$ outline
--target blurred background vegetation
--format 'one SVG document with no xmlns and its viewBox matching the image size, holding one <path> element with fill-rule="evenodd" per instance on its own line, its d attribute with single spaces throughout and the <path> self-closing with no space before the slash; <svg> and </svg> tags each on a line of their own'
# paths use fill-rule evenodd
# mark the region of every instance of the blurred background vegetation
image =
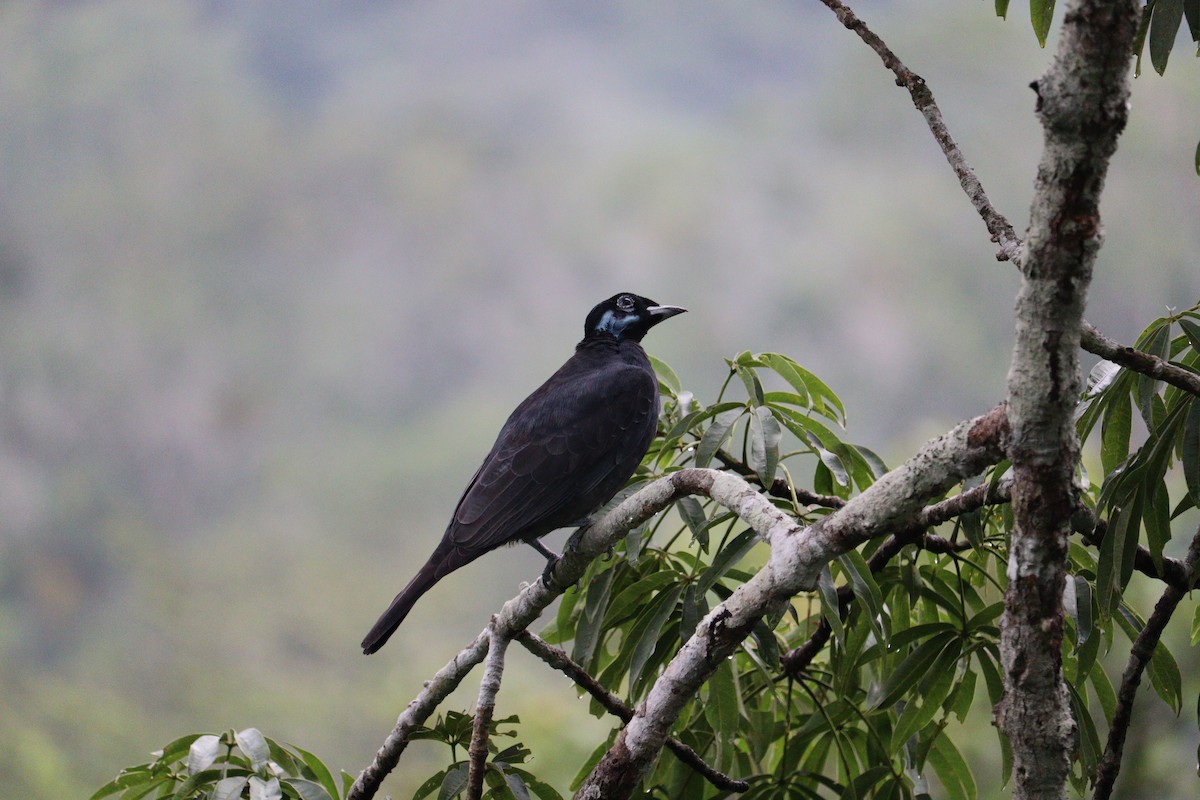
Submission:
<svg viewBox="0 0 1200 800">
<path fill-rule="evenodd" d="M 928 434 L 988 407 L 1003 395 L 1017 275 L 995 250 L 919 117 L 870 52 L 817 3 L 507 2 L 12 0 L 0 6 L 0 742 L 0 797 L 80 797 L 181 733 L 254 725 L 356 774 L 426 677 L 486 623 L 488 613 L 543 567 L 531 550 L 507 550 L 438 585 L 380 656 L 361 657 L 359 638 L 439 537 L 451 507 L 509 409 L 569 355 L 589 307 L 618 289 L 692 309 L 648 343 L 706 401 L 726 375 L 722 359 L 744 349 L 784 351 L 826 379 L 848 404 L 852 437 L 896 461 Z M 1107 233 L 1087 317 L 1107 333 L 1127 342 L 1164 308 L 1196 302 L 1200 185 L 1191 167 L 1200 121 L 1197 65 L 1181 58 L 1163 79 L 1151 73 L 1135 82 L 1132 120 L 1113 165 L 1104 204 Z M 1048 61 L 1024 19 L 996 20 L 989 2 L 860 2 L 855 8 L 930 85 L 996 205 L 1022 227 L 1041 145 L 1028 84 Z M 562 788 L 610 725 L 590 718 L 567 682 L 520 654 L 510 664 L 499 712 L 521 714 L 534 771 Z M 1128 750 L 1147 792 L 1191 760 L 1195 725 L 1168 718 Z M 401 797 L 448 760 L 431 744 L 414 744 L 390 788 Z M 1176 644 L 1191 697 L 1200 667 L 1183 634 Z M 990 735 L 973 756 L 995 761 Z"/>
</svg>

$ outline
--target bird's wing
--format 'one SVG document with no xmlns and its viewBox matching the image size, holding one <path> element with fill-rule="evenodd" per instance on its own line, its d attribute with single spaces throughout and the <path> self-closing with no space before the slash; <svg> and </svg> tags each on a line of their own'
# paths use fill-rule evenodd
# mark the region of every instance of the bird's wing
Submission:
<svg viewBox="0 0 1200 800">
<path fill-rule="evenodd" d="M 486 551 L 514 539 L 539 536 L 583 516 L 608 499 L 632 473 L 653 436 L 657 407 L 655 376 L 633 365 L 621 363 L 579 375 L 559 372 L 514 411 L 459 503 L 446 536 L 460 549 Z"/>
</svg>

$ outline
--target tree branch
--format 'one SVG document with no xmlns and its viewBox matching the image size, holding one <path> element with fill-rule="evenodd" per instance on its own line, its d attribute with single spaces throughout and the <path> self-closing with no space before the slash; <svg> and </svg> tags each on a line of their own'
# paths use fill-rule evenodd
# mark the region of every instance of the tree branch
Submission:
<svg viewBox="0 0 1200 800">
<path fill-rule="evenodd" d="M 527 631 L 521 631 L 514 638 L 533 654 L 552 667 L 562 672 L 597 701 L 607 711 L 624 722 L 632 718 L 634 711 L 616 695 L 606 689 L 580 665 L 563 650 L 548 643 L 539 637 Z M 673 737 L 668 737 L 664 745 L 682 762 L 691 768 L 715 787 L 724 791 L 743 792 L 750 788 L 748 783 L 728 776 L 710 766 L 690 747 Z"/>
<path fill-rule="evenodd" d="M 1010 223 L 991 203 L 979 180 L 947 128 L 931 91 L 924 80 L 905 65 L 875 33 L 839 0 L 820 0 L 831 9 L 844 26 L 856 34 L 879 55 L 885 67 L 895 74 L 897 85 L 907 89 L 914 105 L 923 117 L 965 192 L 987 227 L 993 241 L 1001 245 L 996 259 L 1018 262 L 1021 254 L 1021 243 Z"/>
<path fill-rule="evenodd" d="M 374 797 L 385 777 L 395 768 L 413 732 L 460 683 L 474 666 L 483 661 L 492 638 L 510 639 L 526 628 L 563 592 L 581 579 L 589 563 L 614 545 L 628 532 L 685 495 L 698 494 L 710 497 L 742 518 L 766 541 L 776 541 L 799 526 L 738 476 L 713 470 L 692 468 L 678 471 L 648 484 L 620 503 L 589 528 L 555 565 L 549 585 L 541 580 L 535 581 L 506 603 L 494 617 L 489 627 L 435 675 L 402 713 L 370 765 L 359 775 L 347 796 L 347 800 L 368 800 Z"/>
<path fill-rule="evenodd" d="M 1081 346 L 1086 350 L 1132 371 L 1164 381 L 1200 398 L 1200 376 L 1151 354 L 1121 344 L 1106 336 L 1085 320 L 1082 324 Z"/>
<path fill-rule="evenodd" d="M 407 745 L 412 732 L 424 723 L 442 701 L 455 689 L 470 670 L 484 659 L 488 648 L 490 637 L 485 629 L 470 644 L 435 674 L 418 695 L 400 715 L 392 731 L 385 739 L 373 760 L 359 775 L 349 791 L 346 800 L 368 800 L 374 796 L 386 776 L 394 769 Z"/>
<path fill-rule="evenodd" d="M 826 562 L 871 538 L 889 535 L 906 528 L 922 509 L 923 503 L 1002 458 L 1008 427 L 1002 406 L 981 417 L 958 424 L 953 430 L 926 443 L 913 458 L 888 473 L 841 508 L 810 527 L 802 528 L 786 518 L 763 531 L 754 519 L 738 513 L 766 538 L 772 549 L 767 564 L 701 620 L 694 633 L 667 665 L 631 720 L 583 784 L 575 797 L 618 800 L 629 797 L 653 764 L 682 708 L 695 697 L 700 687 L 749 634 L 758 619 L 787 602 L 797 591 L 814 589 L 820 570 Z M 783 515 L 755 492 L 756 501 L 766 504 L 771 514 Z"/>
<path fill-rule="evenodd" d="M 1044 129 L 1044 144 L 1022 259 L 1022 282 L 1016 305 L 1016 338 L 1008 382 L 1008 405 L 1012 436 L 1014 530 L 1011 539 L 1004 615 L 1001 619 L 1000 652 L 1006 691 L 995 709 L 996 723 L 1012 742 L 1014 798 L 1020 800 L 1064 797 L 1075 727 L 1060 664 L 1063 623 L 1062 595 L 1067 572 L 1068 537 L 1075 506 L 1074 474 L 1080 457 L 1073 416 L 1079 389 L 1078 355 L 1083 313 L 1095 258 L 1103 241 L 1098 206 L 1110 158 L 1126 122 L 1130 49 L 1139 14 L 1134 0 L 1074 0 L 1066 10 L 1054 63 L 1034 86 L 1038 94 L 1037 113 Z"/>
<path fill-rule="evenodd" d="M 1127 731 L 1131 721 L 1133 706 L 1141 677 L 1152 656 L 1166 626 L 1196 575 L 1196 568 L 1200 560 L 1200 528 L 1192 539 L 1183 563 L 1186 586 L 1168 585 L 1147 622 L 1134 641 L 1117 695 L 1117 702 L 1103 755 L 1099 764 L 1093 800 L 1109 800 L 1120 768 Z"/>
<path fill-rule="evenodd" d="M 470 764 L 466 792 L 467 800 L 479 800 L 482 796 L 488 751 L 489 729 L 494 716 L 495 700 L 501 685 L 505 655 L 509 640 L 498 636 L 492 631 L 474 717 L 472 735 L 468 751 Z"/>
</svg>

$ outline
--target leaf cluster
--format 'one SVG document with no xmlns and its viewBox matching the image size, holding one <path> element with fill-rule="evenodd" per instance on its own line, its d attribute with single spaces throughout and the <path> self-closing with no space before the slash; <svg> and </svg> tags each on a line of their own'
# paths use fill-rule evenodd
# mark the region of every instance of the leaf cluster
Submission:
<svg viewBox="0 0 1200 800">
<path fill-rule="evenodd" d="M 192 734 L 176 739 L 154 754 L 154 761 L 124 769 L 116 778 L 96 791 L 89 799 L 141 800 L 145 798 L 187 800 L 340 800 L 354 778 L 343 771 L 340 788 L 331 771 L 317 756 L 298 747 L 270 739 L 253 727 L 240 731 L 228 731 L 222 734 Z"/>
<path fill-rule="evenodd" d="M 531 751 L 518 741 L 502 749 L 495 744 L 496 737 L 516 737 L 516 731 L 501 730 L 501 726 L 514 726 L 520 723 L 519 716 L 513 715 L 502 719 L 492 721 L 489 726 L 488 749 L 490 754 L 484 776 L 486 787 L 483 797 L 492 800 L 530 800 L 535 797 L 545 800 L 562 800 L 559 793 L 521 766 L 530 758 Z M 460 797 L 467 786 L 470 765 L 468 760 L 457 758 L 460 747 L 465 755 L 470 744 L 474 721 L 473 715 L 451 710 L 444 715 L 439 714 L 433 726 L 421 727 L 412 733 L 411 740 L 433 740 L 447 745 L 451 752 L 451 763 L 424 782 L 413 795 L 413 800 L 434 797 L 441 800 Z"/>
</svg>

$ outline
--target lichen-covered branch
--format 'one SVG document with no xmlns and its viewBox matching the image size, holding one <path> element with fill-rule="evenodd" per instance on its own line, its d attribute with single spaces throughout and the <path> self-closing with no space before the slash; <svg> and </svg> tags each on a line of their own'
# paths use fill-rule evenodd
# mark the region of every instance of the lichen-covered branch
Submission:
<svg viewBox="0 0 1200 800">
<path fill-rule="evenodd" d="M 359 775 L 347 796 L 347 800 L 368 800 L 374 797 L 386 776 L 396 767 L 413 731 L 424 723 L 437 707 L 461 682 L 474 666 L 483 661 L 494 638 L 507 641 L 529 626 L 554 599 L 580 579 L 591 561 L 614 545 L 627 533 L 681 497 L 694 494 L 708 496 L 740 516 L 767 541 L 777 541 L 788 531 L 800 527 L 739 476 L 708 469 L 685 469 L 654 481 L 624 500 L 588 529 L 554 566 L 550 582 L 536 581 L 506 603 L 487 629 L 436 674 L 400 716 L 370 765 Z"/>
<path fill-rule="evenodd" d="M 384 779 L 396 766 L 414 731 L 423 724 L 443 700 L 454 690 L 469 671 L 485 658 L 490 640 L 486 629 L 440 670 L 434 676 L 400 715 L 393 729 L 377 752 L 372 762 L 360 773 L 347 795 L 347 800 L 368 800 L 374 796 Z"/>
<path fill-rule="evenodd" d="M 487 654 L 474 717 L 472 735 L 468 751 L 470 765 L 466 792 L 467 800 L 479 800 L 482 796 L 488 751 L 489 731 L 494 714 L 496 698 L 501 685 L 506 651 L 509 639 L 497 636 L 493 631 Z"/>
<path fill-rule="evenodd" d="M 1014 798 L 1064 798 L 1074 726 L 1061 669 L 1063 622 L 1062 594 L 1066 576 L 1068 538 L 1076 505 L 1074 478 L 1079 449 L 1072 416 L 1080 388 L 1078 359 L 1083 313 L 1093 266 L 1102 238 L 1098 204 L 1109 162 L 1126 121 L 1131 43 L 1138 19 L 1135 1 L 1076 0 L 1067 7 L 1054 63 L 1034 87 L 1038 94 L 1037 113 L 1044 129 L 1044 143 L 1021 265 L 1023 278 L 1016 305 L 1016 339 L 1008 383 L 1008 412 L 1012 435 L 1009 456 L 1013 465 L 1013 527 L 1000 647 L 1006 693 L 996 708 L 997 724 L 1012 742 Z"/>
<path fill-rule="evenodd" d="M 738 512 L 772 546 L 768 563 L 700 621 L 695 632 L 668 664 L 624 730 L 581 786 L 576 798 L 619 800 L 630 797 L 655 760 L 680 712 L 726 657 L 730 656 L 760 618 L 788 601 L 798 591 L 814 588 L 821 568 L 830 560 L 869 539 L 905 530 L 929 501 L 964 479 L 978 474 L 1003 456 L 1008 424 L 1002 406 L 981 417 L 961 423 L 951 431 L 928 442 L 913 458 L 896 468 L 838 510 L 808 528 L 798 526 L 767 503 L 768 511 L 783 518 L 777 523 L 760 522 Z M 710 496 L 732 510 L 738 510 L 714 491 Z M 751 492 L 758 502 L 766 503 L 762 495 Z"/>
<path fill-rule="evenodd" d="M 533 654 L 555 669 L 562 672 L 595 699 L 604 709 L 624 722 L 632 718 L 634 711 L 616 695 L 605 688 L 580 665 L 573 660 L 565 651 L 548 643 L 539 637 L 527 631 L 522 631 L 514 638 Z M 750 788 L 747 782 L 731 778 L 710 766 L 690 747 L 673 737 L 668 737 L 664 746 L 680 760 L 715 787 L 724 791 L 743 792 Z"/>
<path fill-rule="evenodd" d="M 1081 344 L 1084 349 L 1107 360 L 1138 373 L 1162 380 L 1196 396 L 1200 396 L 1200 375 L 1174 365 L 1152 354 L 1121 344 L 1106 336 L 1085 320 L 1082 324 Z"/>
</svg>

